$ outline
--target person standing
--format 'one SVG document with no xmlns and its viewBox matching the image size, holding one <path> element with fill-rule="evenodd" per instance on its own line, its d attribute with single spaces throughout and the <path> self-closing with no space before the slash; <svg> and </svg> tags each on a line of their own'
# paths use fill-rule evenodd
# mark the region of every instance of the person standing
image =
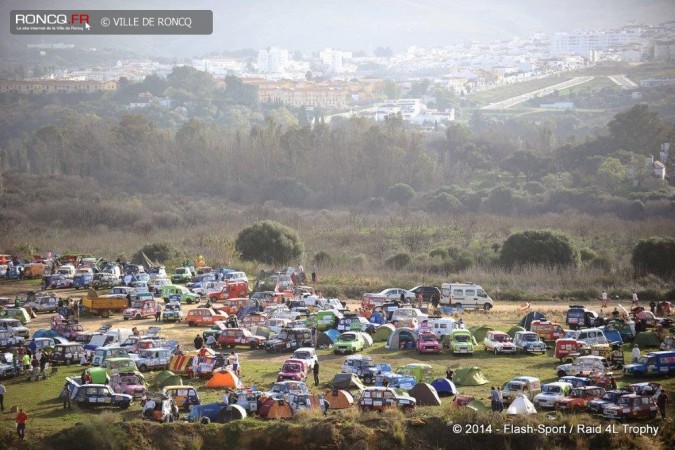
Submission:
<svg viewBox="0 0 675 450">
<path fill-rule="evenodd" d="M 632 292 L 632 306 L 635 307 L 635 306 L 639 306 L 639 301 L 636 289 L 633 289 Z"/>
<path fill-rule="evenodd" d="M 312 278 L 312 282 L 313 284 L 317 282 L 317 267 L 315 264 L 312 269 L 311 278 Z"/>
<path fill-rule="evenodd" d="M 61 392 L 61 395 L 63 399 L 63 410 L 70 410 L 71 408 L 70 390 L 68 388 L 68 383 L 66 383 L 63 388 Z"/>
<path fill-rule="evenodd" d="M 446 372 L 446 379 L 452 381 L 452 378 L 454 374 L 454 372 L 451 368 L 447 368 L 445 374 Z"/>
<path fill-rule="evenodd" d="M 158 302 L 157 305 L 157 307 L 155 315 L 155 320 L 156 322 L 160 322 L 161 316 L 161 307 Z"/>
<path fill-rule="evenodd" d="M 29 417 L 23 410 L 24 409 L 20 409 L 15 419 L 17 432 L 18 437 L 22 440 L 24 440 L 25 433 L 26 423 Z"/>
<path fill-rule="evenodd" d="M 632 364 L 633 363 L 637 363 L 641 355 L 641 353 L 638 347 L 638 344 L 635 344 L 631 353 Z"/>
<path fill-rule="evenodd" d="M 497 387 L 498 408 L 499 413 L 500 412 L 503 412 L 504 408 L 503 392 L 502 392 L 500 387 Z"/>
<path fill-rule="evenodd" d="M 665 390 L 662 389 L 660 394 L 657 399 L 657 405 L 659 409 L 662 419 L 666 419 L 666 409 L 669 398 L 665 391 Z"/>
<path fill-rule="evenodd" d="M 316 361 L 315 362 L 313 368 L 313 374 L 314 378 L 315 386 L 318 386 L 319 384 L 319 369 L 320 369 L 318 360 Z"/>
<path fill-rule="evenodd" d="M 231 358 L 233 370 L 238 377 L 240 376 L 240 372 L 239 359 L 238 354 L 233 351 L 232 353 L 231 351 Z"/>
<path fill-rule="evenodd" d="M 196 350 L 198 350 L 202 348 L 204 342 L 202 337 L 198 334 L 195 338 L 194 341 L 194 345 Z"/>
<path fill-rule="evenodd" d="M 1 383 L 0 384 L 0 412 L 4 412 L 4 395 L 6 394 L 6 390 L 5 386 Z"/>
<path fill-rule="evenodd" d="M 196 355 L 195 355 L 192 360 L 192 378 L 196 378 L 198 377 L 199 357 Z"/>
<path fill-rule="evenodd" d="M 603 308 L 608 306 L 608 294 L 606 290 L 603 290 L 601 295 L 602 303 L 603 301 L 602 306 Z"/>
<path fill-rule="evenodd" d="M 498 395 L 496 390 L 494 386 L 491 389 L 490 397 L 491 399 L 491 408 L 494 413 L 498 410 Z"/>
</svg>

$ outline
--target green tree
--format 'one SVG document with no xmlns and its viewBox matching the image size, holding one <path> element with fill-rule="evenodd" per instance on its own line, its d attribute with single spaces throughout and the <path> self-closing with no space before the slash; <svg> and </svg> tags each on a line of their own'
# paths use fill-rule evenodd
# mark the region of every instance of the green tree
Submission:
<svg viewBox="0 0 675 450">
<path fill-rule="evenodd" d="M 610 157 L 604 159 L 599 168 L 597 174 L 599 182 L 611 191 L 615 190 L 625 179 L 626 171 L 625 167 L 618 158 Z"/>
<path fill-rule="evenodd" d="M 177 258 L 180 254 L 176 248 L 170 243 L 165 241 L 163 242 L 149 243 L 144 246 L 137 252 L 133 255 L 132 260 L 135 264 L 144 264 L 145 261 L 142 255 L 145 254 L 152 262 L 165 263 Z"/>
<path fill-rule="evenodd" d="M 399 253 L 385 260 L 385 267 L 398 270 L 402 269 L 409 265 L 411 261 L 411 256 L 407 253 Z"/>
<path fill-rule="evenodd" d="M 675 275 L 675 238 L 671 237 L 654 237 L 640 240 L 633 249 L 632 253 L 631 262 L 636 275 L 641 276 L 652 273 L 666 280 L 672 280 Z"/>
<path fill-rule="evenodd" d="M 244 229 L 239 233 L 235 242 L 235 248 L 240 253 L 243 260 L 253 260 L 272 265 L 285 264 L 299 259 L 303 252 L 303 245 L 296 231 L 280 223 L 273 221 L 259 221 L 254 224 Z"/>
<path fill-rule="evenodd" d="M 401 91 L 400 87 L 396 81 L 386 79 L 383 84 L 383 91 L 388 99 L 398 99 L 401 95 Z"/>
<path fill-rule="evenodd" d="M 666 129 L 659 119 L 657 113 L 651 112 L 646 104 L 639 104 L 632 107 L 630 110 L 617 114 L 613 120 L 609 122 L 608 126 L 611 138 L 613 139 L 616 146 L 630 151 L 634 151 L 643 155 L 654 154 L 659 151 L 660 145 L 664 141 Z"/>
<path fill-rule="evenodd" d="M 579 259 L 579 253 L 567 235 L 548 231 L 529 230 L 513 234 L 504 242 L 500 255 L 500 263 L 508 268 L 532 264 L 550 267 L 567 266 L 577 266 Z"/>
</svg>

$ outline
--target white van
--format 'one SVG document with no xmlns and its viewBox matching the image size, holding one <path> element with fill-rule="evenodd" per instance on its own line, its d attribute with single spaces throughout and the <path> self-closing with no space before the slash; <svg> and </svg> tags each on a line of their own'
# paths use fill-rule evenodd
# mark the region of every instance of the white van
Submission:
<svg viewBox="0 0 675 450">
<path fill-rule="evenodd" d="M 606 344 L 609 342 L 605 336 L 603 331 L 598 328 L 589 328 L 587 329 L 577 330 L 573 330 L 568 333 L 570 338 L 575 339 L 588 345 L 602 344 Z"/>
<path fill-rule="evenodd" d="M 455 327 L 456 321 L 452 318 L 442 317 L 444 318 L 439 318 L 431 319 L 429 326 L 431 330 L 438 339 L 442 340 L 444 336 L 449 335 Z"/>
<path fill-rule="evenodd" d="M 489 310 L 494 306 L 494 302 L 480 285 L 464 283 L 458 283 L 451 282 L 447 283 L 443 283 L 441 289 L 441 297 L 440 304 L 448 305 L 464 309 L 481 309 Z"/>
<path fill-rule="evenodd" d="M 64 264 L 57 269 L 57 273 L 61 275 L 63 275 L 68 278 L 72 278 L 76 275 L 76 270 L 74 266 L 70 264 Z"/>
</svg>

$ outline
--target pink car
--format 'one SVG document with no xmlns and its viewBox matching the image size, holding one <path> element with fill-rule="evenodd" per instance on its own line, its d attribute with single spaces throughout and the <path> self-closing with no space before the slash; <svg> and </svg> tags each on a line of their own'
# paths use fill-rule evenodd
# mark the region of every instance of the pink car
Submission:
<svg viewBox="0 0 675 450">
<path fill-rule="evenodd" d="M 421 332 L 418 339 L 417 344 L 417 349 L 419 353 L 440 353 L 442 348 L 441 344 L 433 333 L 429 332 Z"/>
<path fill-rule="evenodd" d="M 291 380 L 296 381 L 304 381 L 307 376 L 307 367 L 304 361 L 295 359 L 287 359 L 284 363 L 277 377 L 277 381 Z"/>
<path fill-rule="evenodd" d="M 131 395 L 136 399 L 140 399 L 147 393 L 147 389 L 143 384 L 143 380 L 138 375 L 131 373 L 121 373 L 123 374 L 114 375 L 111 380 L 110 385 L 115 393 L 121 393 Z"/>
</svg>

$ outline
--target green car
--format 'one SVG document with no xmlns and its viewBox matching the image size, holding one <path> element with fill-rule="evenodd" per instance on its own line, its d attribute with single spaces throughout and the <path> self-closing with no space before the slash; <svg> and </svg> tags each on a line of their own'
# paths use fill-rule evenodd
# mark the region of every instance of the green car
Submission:
<svg viewBox="0 0 675 450">
<path fill-rule="evenodd" d="M 452 331 L 448 337 L 450 342 L 450 350 L 452 354 L 467 354 L 472 355 L 474 350 L 473 351 L 473 346 L 475 342 L 473 337 L 469 331 L 464 329 L 457 329 Z"/>
<path fill-rule="evenodd" d="M 177 267 L 170 278 L 172 283 L 187 283 L 191 281 L 193 274 L 189 267 Z"/>
<path fill-rule="evenodd" d="M 338 338 L 334 344 L 334 354 L 338 354 L 355 353 L 364 349 L 365 345 L 365 341 L 363 337 L 360 333 L 356 332 L 343 332 Z"/>
<path fill-rule="evenodd" d="M 161 296 L 164 300 L 165 303 L 169 303 L 171 301 L 177 301 L 180 303 L 188 303 L 186 304 L 199 303 L 200 301 L 200 296 L 189 291 L 186 287 L 178 285 L 172 284 L 168 284 L 161 287 Z"/>
</svg>

